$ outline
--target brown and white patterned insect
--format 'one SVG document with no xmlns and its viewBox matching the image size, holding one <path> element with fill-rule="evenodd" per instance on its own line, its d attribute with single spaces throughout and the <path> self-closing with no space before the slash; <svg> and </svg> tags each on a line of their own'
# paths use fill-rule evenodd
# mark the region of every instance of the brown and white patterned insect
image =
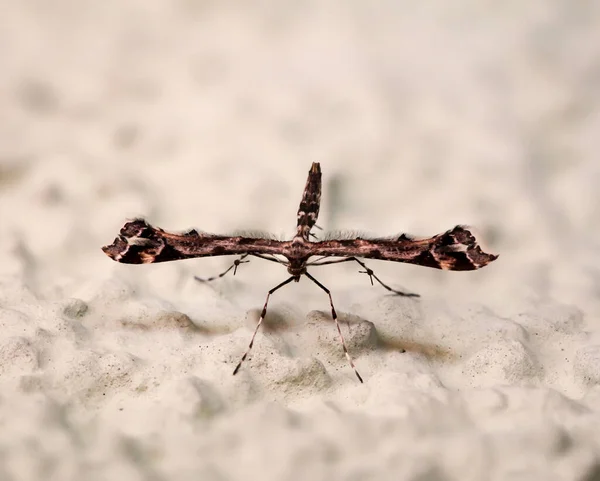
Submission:
<svg viewBox="0 0 600 481">
<path fill-rule="evenodd" d="M 483 252 L 472 233 L 465 226 L 457 226 L 447 232 L 429 238 L 415 239 L 404 234 L 386 238 L 367 238 L 311 240 L 311 230 L 315 225 L 319 214 L 321 191 L 321 172 L 319 163 L 312 163 L 298 212 L 296 235 L 289 241 L 282 241 L 261 237 L 215 235 L 191 230 L 181 234 L 171 233 L 152 226 L 142 219 L 137 219 L 125 224 L 113 243 L 101 248 L 109 257 L 118 262 L 132 264 L 144 264 L 211 256 L 240 255 L 228 269 L 219 275 L 207 279 L 195 278 L 203 283 L 225 276 L 232 268 L 235 274 L 238 266 L 251 256 L 283 264 L 291 276 L 268 292 L 261 314 L 247 349 L 234 369 L 233 374 L 237 373 L 251 350 L 256 335 L 267 312 L 267 307 L 271 294 L 292 281 L 298 282 L 305 275 L 328 295 L 333 319 L 336 325 L 344 352 L 358 379 L 363 382 L 348 351 L 338 320 L 330 291 L 308 272 L 306 268 L 352 261 L 358 263 L 373 283 L 373 279 L 390 292 L 403 296 L 418 297 L 418 295 L 401 292 L 386 285 L 358 258 L 367 258 L 408 263 L 445 270 L 465 271 L 478 269 L 495 260 L 498 256 Z"/>
</svg>

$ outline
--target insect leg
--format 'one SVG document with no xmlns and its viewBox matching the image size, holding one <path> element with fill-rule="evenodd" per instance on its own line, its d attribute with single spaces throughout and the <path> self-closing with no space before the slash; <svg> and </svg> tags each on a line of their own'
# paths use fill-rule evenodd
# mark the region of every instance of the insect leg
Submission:
<svg viewBox="0 0 600 481">
<path fill-rule="evenodd" d="M 273 255 L 269 254 L 265 254 L 253 253 L 250 255 L 266 260 L 278 263 L 284 265 L 288 265 L 288 262 L 284 260 L 278 258 Z"/>
<path fill-rule="evenodd" d="M 313 263 L 308 263 L 307 266 L 318 266 L 334 264 L 352 261 L 355 261 L 365 269 L 364 271 L 358 271 L 361 273 L 365 273 L 369 276 L 372 286 L 373 284 L 373 278 L 383 287 L 389 291 L 401 296 L 406 297 L 420 297 L 420 295 L 415 293 L 408 293 L 401 291 L 396 290 L 390 287 L 383 282 L 375 275 L 373 270 L 368 267 L 361 261 L 355 257 L 347 257 L 347 258 L 328 261 L 324 261 L 318 260 Z"/>
<path fill-rule="evenodd" d="M 237 374 L 243 363 L 246 359 L 251 349 L 252 349 L 255 337 L 261 325 L 263 320 L 266 315 L 268 302 L 270 297 L 275 291 L 284 286 L 292 281 L 297 277 L 292 276 L 286 280 L 270 290 L 266 298 L 264 306 L 257 324 L 252 336 L 250 342 L 246 351 L 243 355 L 241 359 L 233 371 L 233 375 Z"/>
<path fill-rule="evenodd" d="M 341 329 L 338 321 L 337 314 L 334 307 L 332 297 L 330 291 L 322 284 L 307 272 L 305 272 L 305 275 L 324 291 L 326 292 L 329 297 L 332 315 L 332 317 L 336 325 L 343 349 L 346 357 L 360 382 L 363 383 L 363 379 L 358 372 L 354 364 L 354 362 L 348 351 Z"/>
<path fill-rule="evenodd" d="M 405 297 L 420 297 L 420 295 L 415 293 L 408 293 L 401 291 L 396 290 L 390 287 L 384 283 L 374 274 L 373 270 L 366 266 L 363 262 L 356 258 L 348 258 L 354 260 L 362 266 L 366 270 L 358 272 L 362 273 L 366 273 L 369 277 L 372 285 L 373 285 L 373 278 L 383 287 L 389 291 L 397 295 Z"/>
<path fill-rule="evenodd" d="M 232 265 L 227 269 L 223 272 L 215 276 L 210 277 L 205 279 L 194 275 L 194 279 L 200 282 L 209 282 L 215 280 L 224 276 L 232 269 L 234 270 L 233 275 L 236 275 L 237 269 L 240 264 L 249 262 L 249 260 L 243 260 L 250 254 L 243 254 L 240 258 L 236 259 Z"/>
</svg>

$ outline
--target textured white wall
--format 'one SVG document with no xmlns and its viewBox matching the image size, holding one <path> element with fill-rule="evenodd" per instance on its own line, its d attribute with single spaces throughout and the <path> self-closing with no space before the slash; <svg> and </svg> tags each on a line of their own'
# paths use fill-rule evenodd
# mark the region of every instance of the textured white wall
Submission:
<svg viewBox="0 0 600 481">
<path fill-rule="evenodd" d="M 244 479 L 471 479 L 503 479 L 504 469 L 526 472 L 524 479 L 571 479 L 587 470 L 599 452 L 586 428 L 598 423 L 598 414 L 562 397 L 597 399 L 600 322 L 600 2 L 586 1 L 473 2 L 469 1 L 303 2 L 2 0 L 0 4 L 0 289 L 2 416 L 11 426 L 0 431 L 5 479 L 182 479 L 242 479 L 246 465 L 255 467 Z M 296 333 L 313 341 L 280 340 L 297 346 L 290 353 L 273 338 L 258 336 L 257 361 L 246 366 L 243 381 L 228 374 L 249 338 L 249 329 L 209 338 L 181 337 L 174 327 L 181 311 L 203 328 L 230 331 L 244 325 L 245 311 L 261 308 L 267 290 L 285 277 L 283 268 L 256 260 L 213 288 L 193 284 L 192 275 L 210 275 L 228 266 L 228 258 L 139 267 L 117 265 L 101 254 L 127 217 L 143 216 L 167 230 L 198 228 L 214 233 L 253 228 L 291 236 L 306 172 L 314 160 L 322 163 L 324 187 L 320 226 L 386 235 L 402 232 L 431 236 L 461 222 L 474 226 L 488 251 L 501 254 L 497 262 L 476 273 L 447 273 L 411 266 L 369 263 L 387 283 L 423 294 L 422 305 L 391 300 L 348 264 L 312 272 L 332 290 L 339 311 L 374 323 L 380 334 L 401 336 L 405 348 L 417 343 L 425 358 L 378 352 L 358 359 L 370 387 L 358 392 L 329 324 Z M 304 281 L 273 296 L 272 313 L 302 323 L 309 309 L 329 310 L 326 296 Z M 268 371 L 304 355 L 310 379 L 329 379 L 307 359 L 335 364 L 330 392 L 288 381 Z M 495 431 L 481 449 L 497 404 L 511 430 L 503 437 Z M 556 415 L 574 419 L 567 436 L 576 449 L 549 446 L 567 427 L 550 421 Z M 194 405 L 216 424 L 214 436 L 198 434 L 197 415 Z M 425 346 L 429 342 L 450 349 L 458 357 L 451 362 Z M 286 409 L 306 401 L 310 413 L 297 421 Z M 538 386 L 532 392 L 494 390 L 502 384 Z M 133 334 L 122 325 L 159 325 Z M 377 415 L 383 411 L 391 416 L 391 435 Z M 436 431 L 450 417 L 448 442 Z M 321 402 L 330 397 L 341 411 L 327 411 Z M 402 404 L 411 396 L 421 415 Z M 346 407 L 362 411 L 365 419 L 355 419 Z M 531 448 L 531 463 L 519 455 Z"/>
</svg>

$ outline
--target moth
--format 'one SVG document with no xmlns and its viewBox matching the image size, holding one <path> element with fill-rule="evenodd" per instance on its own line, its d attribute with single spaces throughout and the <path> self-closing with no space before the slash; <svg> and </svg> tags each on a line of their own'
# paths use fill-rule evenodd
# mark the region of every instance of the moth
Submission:
<svg viewBox="0 0 600 481">
<path fill-rule="evenodd" d="M 283 241 L 257 236 L 233 236 L 209 234 L 192 229 L 182 233 L 172 233 L 151 225 L 143 219 L 136 219 L 125 223 L 113 243 L 102 248 L 105 254 L 117 262 L 129 264 L 145 264 L 212 256 L 240 255 L 228 269 L 216 276 L 205 279 L 196 277 L 197 281 L 206 282 L 222 277 L 233 269 L 235 275 L 240 264 L 248 262 L 247 257 L 254 257 L 282 264 L 286 267 L 289 277 L 268 291 L 264 305 L 248 346 L 233 372 L 237 373 L 251 350 L 257 333 L 266 315 L 269 299 L 274 292 L 292 282 L 298 282 L 304 276 L 314 283 L 328 295 L 332 314 L 345 356 L 360 382 L 363 381 L 347 348 L 334 305 L 330 290 L 308 272 L 308 268 L 347 262 L 357 262 L 369 277 L 372 285 L 374 280 L 390 292 L 402 296 L 418 297 L 418 295 L 396 290 L 383 283 L 361 259 L 373 259 L 414 264 L 432 268 L 456 271 L 467 271 L 480 269 L 499 257 L 484 252 L 473 235 L 467 227 L 459 225 L 450 230 L 432 237 L 419 239 L 403 234 L 386 238 L 315 239 L 311 231 L 317 222 L 321 197 L 321 171 L 319 163 L 313 163 L 310 169 L 298 211 L 296 233 L 291 240 Z"/>
</svg>

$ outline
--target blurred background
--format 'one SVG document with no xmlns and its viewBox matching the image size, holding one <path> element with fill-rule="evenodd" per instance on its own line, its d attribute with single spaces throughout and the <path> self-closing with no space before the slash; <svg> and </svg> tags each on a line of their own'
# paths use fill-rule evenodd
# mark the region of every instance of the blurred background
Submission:
<svg viewBox="0 0 600 481">
<path fill-rule="evenodd" d="M 478 273 L 449 273 L 373 261 L 370 265 L 390 284 L 426 295 L 459 297 L 481 303 L 508 315 L 544 298 L 577 305 L 594 319 L 600 311 L 600 148 L 600 2 L 591 1 L 471 2 L 398 1 L 262 2 L 192 0 L 162 1 L 0 0 L 0 270 L 5 288 L 20 283 L 40 298 L 88 297 L 118 276 L 130 276 L 151 294 L 192 306 L 199 293 L 190 276 L 213 274 L 228 266 L 229 259 L 213 259 L 140 267 L 120 266 L 104 256 L 99 247 L 112 241 L 126 218 L 141 216 L 168 230 L 195 228 L 223 234 L 237 229 L 264 230 L 285 237 L 293 234 L 299 200 L 311 162 L 322 162 L 324 188 L 320 226 L 386 235 L 403 232 L 430 236 L 462 223 L 474 226 L 487 251 L 500 254 L 498 261 Z M 322 268 L 318 276 L 345 305 L 371 286 L 353 265 Z M 258 306 L 266 290 L 286 276 L 281 267 L 253 262 L 234 278 L 237 286 Z M 325 300 L 306 284 L 280 296 L 313 298 L 323 309 Z"/>
</svg>

